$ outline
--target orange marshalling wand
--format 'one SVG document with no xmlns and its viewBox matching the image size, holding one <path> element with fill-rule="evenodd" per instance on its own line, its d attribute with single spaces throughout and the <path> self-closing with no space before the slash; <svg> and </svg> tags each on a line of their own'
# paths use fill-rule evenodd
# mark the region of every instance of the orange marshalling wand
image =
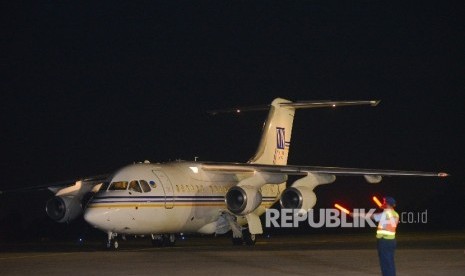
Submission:
<svg viewBox="0 0 465 276">
<path fill-rule="evenodd" d="M 350 211 L 340 205 L 336 203 L 334 206 L 338 209 L 347 214 L 350 214 Z"/>
<path fill-rule="evenodd" d="M 374 198 L 372 198 L 375 203 L 376 203 L 379 208 L 380 206 L 381 208 L 382 204 L 379 199 L 375 196 L 372 197 Z"/>
</svg>

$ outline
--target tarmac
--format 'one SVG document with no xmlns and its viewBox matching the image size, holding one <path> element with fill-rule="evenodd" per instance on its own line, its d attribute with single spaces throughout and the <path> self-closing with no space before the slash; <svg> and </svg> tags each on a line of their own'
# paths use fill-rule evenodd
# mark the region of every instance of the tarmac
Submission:
<svg viewBox="0 0 465 276">
<path fill-rule="evenodd" d="M 380 275 L 375 239 L 372 234 L 332 234 L 278 235 L 261 237 L 255 246 L 233 246 L 228 237 L 198 236 L 188 236 L 177 241 L 176 247 L 153 248 L 148 238 L 130 238 L 126 241 L 120 241 L 120 248 L 115 251 L 104 250 L 100 242 L 90 242 L 80 243 L 64 242 L 6 243 L 0 244 L 0 275 L 159 275 L 328 275 Z M 405 233 L 398 237 L 398 248 L 396 252 L 396 266 L 398 275 L 465 275 L 465 232 L 439 233 Z"/>
</svg>

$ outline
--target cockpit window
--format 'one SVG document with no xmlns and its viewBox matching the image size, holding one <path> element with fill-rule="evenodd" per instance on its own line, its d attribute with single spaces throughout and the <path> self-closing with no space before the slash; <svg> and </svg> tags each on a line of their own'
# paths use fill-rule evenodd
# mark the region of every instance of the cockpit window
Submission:
<svg viewBox="0 0 465 276">
<path fill-rule="evenodd" d="M 126 190 L 128 186 L 128 182 L 126 181 L 119 181 L 117 182 L 113 182 L 111 183 L 109 189 L 107 190 Z"/>
<path fill-rule="evenodd" d="M 148 183 L 146 183 L 148 182 L 144 180 L 140 180 L 139 182 L 142 188 L 143 192 L 150 192 L 151 190 L 151 189 Z"/>
<path fill-rule="evenodd" d="M 99 190 L 100 191 L 106 191 L 108 188 L 110 183 L 108 182 L 103 182 Z"/>
<path fill-rule="evenodd" d="M 142 190 L 137 180 L 134 180 L 129 183 L 129 189 L 130 191 L 134 191 L 137 192 L 142 193 Z"/>
</svg>

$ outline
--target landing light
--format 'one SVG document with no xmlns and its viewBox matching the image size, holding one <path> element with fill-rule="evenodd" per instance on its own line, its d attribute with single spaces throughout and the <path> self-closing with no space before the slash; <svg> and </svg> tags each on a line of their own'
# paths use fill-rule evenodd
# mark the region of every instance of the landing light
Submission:
<svg viewBox="0 0 465 276">
<path fill-rule="evenodd" d="M 196 175 L 198 172 L 198 167 L 189 167 Z"/>
</svg>

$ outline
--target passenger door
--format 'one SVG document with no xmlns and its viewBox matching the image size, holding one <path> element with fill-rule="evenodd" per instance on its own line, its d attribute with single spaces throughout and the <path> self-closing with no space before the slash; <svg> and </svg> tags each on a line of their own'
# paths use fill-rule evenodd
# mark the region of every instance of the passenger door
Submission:
<svg viewBox="0 0 465 276">
<path fill-rule="evenodd" d="M 172 184 L 169 178 L 168 177 L 163 171 L 153 170 L 153 172 L 158 179 L 158 183 L 159 182 L 163 188 L 165 196 L 165 208 L 168 209 L 172 209 L 174 206 L 174 190 L 172 186 Z"/>
</svg>

